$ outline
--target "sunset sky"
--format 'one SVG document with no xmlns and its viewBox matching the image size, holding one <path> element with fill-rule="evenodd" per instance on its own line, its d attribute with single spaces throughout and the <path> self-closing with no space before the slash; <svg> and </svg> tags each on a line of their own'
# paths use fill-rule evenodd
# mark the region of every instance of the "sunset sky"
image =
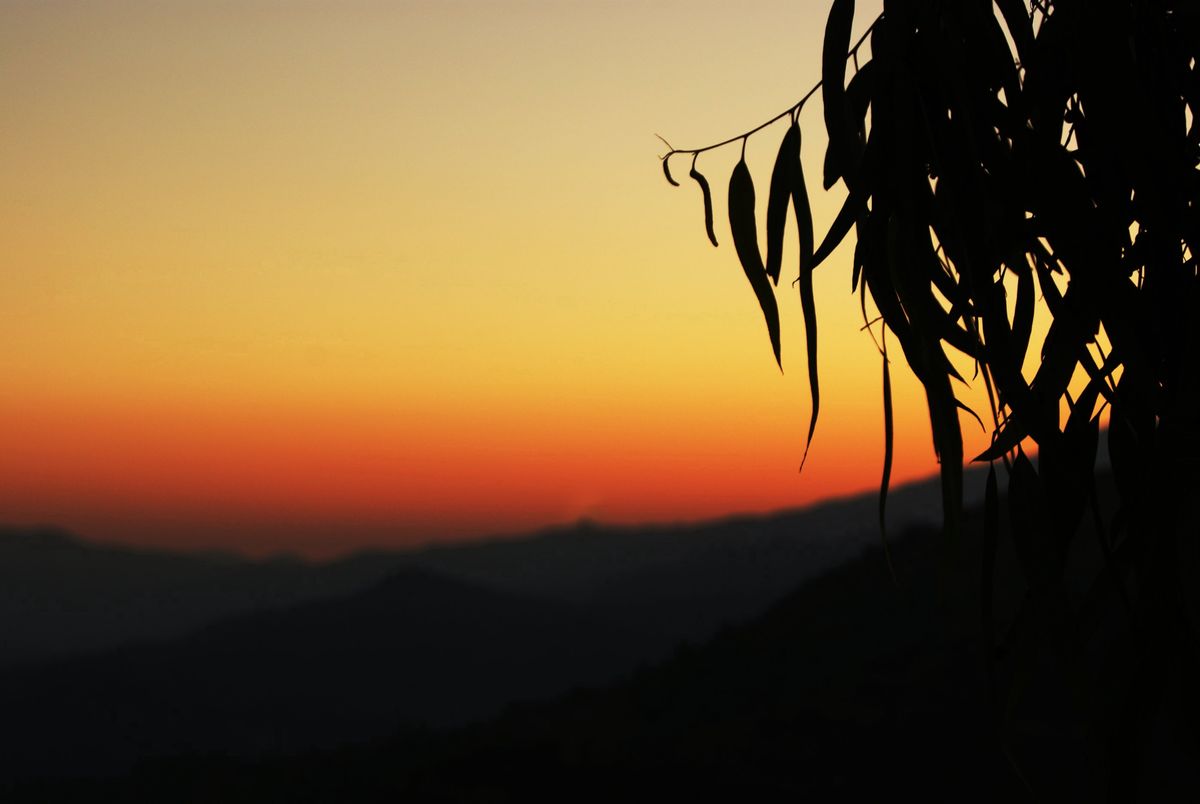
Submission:
<svg viewBox="0 0 1200 804">
<path fill-rule="evenodd" d="M 735 148 L 699 160 L 716 193 L 718 250 L 704 236 L 700 193 L 676 161 L 681 188 L 667 186 L 659 169 L 660 133 L 678 147 L 697 147 L 747 129 L 794 103 L 818 78 L 824 2 L 515 2 L 2 2 L 0 15 L 0 523 L 56 523 L 97 541 L 327 556 L 367 546 L 398 546 L 524 530 L 586 517 L 607 522 L 672 521 L 777 509 L 877 487 L 883 455 L 880 361 L 850 291 L 849 244 L 820 269 L 816 281 L 821 330 L 822 416 L 804 474 L 798 473 L 809 409 L 799 302 L 781 280 L 784 375 L 775 366 L 762 318 L 733 251 L 723 204 Z M 922 396 L 905 368 L 896 371 L 898 481 L 936 470 Z M 763 198 L 782 124 L 751 139 L 748 155 Z M 817 177 L 824 144 L 819 98 L 803 111 L 807 173 Z M 823 232 L 843 196 L 813 188 L 817 228 Z M 969 454 L 987 444 L 976 425 L 964 418 Z M 860 2 L 858 32 L 879 9 Z M 795 255 L 788 254 L 784 280 L 796 275 Z"/>
</svg>

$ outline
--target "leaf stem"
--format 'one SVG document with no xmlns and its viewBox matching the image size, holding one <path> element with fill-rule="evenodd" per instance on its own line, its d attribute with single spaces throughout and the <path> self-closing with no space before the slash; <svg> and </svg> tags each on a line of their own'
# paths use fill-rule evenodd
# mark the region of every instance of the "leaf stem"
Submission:
<svg viewBox="0 0 1200 804">
<path fill-rule="evenodd" d="M 773 117 L 743 133 L 704 147 L 693 149 L 671 149 L 661 158 L 668 159 L 675 154 L 689 154 L 696 155 L 742 141 L 744 147 L 745 142 L 751 136 L 789 115 L 798 114 L 805 104 L 822 87 L 823 81 L 818 81 L 800 100 Z M 863 33 L 847 53 L 847 59 L 853 58 L 857 59 L 858 51 L 884 15 L 881 13 Z M 660 135 L 659 139 L 667 143 Z"/>
</svg>

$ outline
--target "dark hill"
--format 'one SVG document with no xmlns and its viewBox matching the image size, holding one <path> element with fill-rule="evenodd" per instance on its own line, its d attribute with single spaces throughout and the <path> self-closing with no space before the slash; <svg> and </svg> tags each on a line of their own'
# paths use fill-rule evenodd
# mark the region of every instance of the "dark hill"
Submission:
<svg viewBox="0 0 1200 804">
<path fill-rule="evenodd" d="M 1009 704 L 989 699 L 988 660 L 979 640 L 980 597 L 976 577 L 979 518 L 967 518 L 964 548 L 946 572 L 947 553 L 937 533 L 917 529 L 893 547 L 900 588 L 891 587 L 881 551 L 875 549 L 805 585 L 749 624 L 725 630 L 707 645 L 682 649 L 658 667 L 637 672 L 626 684 L 575 693 L 557 701 L 517 706 L 492 721 L 449 732 L 395 738 L 358 748 L 256 763 L 184 758 L 145 767 L 134 778 L 98 789 L 130 800 L 225 801 L 584 801 L 1019 801 L 1032 799 L 1013 767 L 1019 767 L 1035 791 L 1034 801 L 1098 800 L 1103 768 L 1071 709 L 1070 689 L 1055 673 L 1040 673 L 1006 718 L 1012 758 L 1005 757 L 994 726 Z M 1167 735 L 1156 745 L 1144 801 L 1195 801 L 1200 790 L 1195 738 Z M 1007 618 L 1026 593 L 1004 548 L 998 561 L 999 613 Z M 1098 560 L 1092 535 L 1084 532 L 1071 561 L 1084 568 Z M 996 654 L 995 672 L 1010 681 L 1015 659 L 1003 649 Z M 1115 592 L 1101 589 L 1098 605 L 1119 607 Z M 66 801 L 78 788 L 58 788 Z M 1068 589 L 1075 604 L 1083 590 Z"/>
<path fill-rule="evenodd" d="M 395 557 L 381 556 L 371 562 L 347 561 L 318 566 L 289 557 L 254 562 L 234 554 L 211 552 L 186 553 L 90 543 L 54 527 L 0 528 L 0 667 L 42 661 L 103 649 L 136 640 L 177 636 L 221 618 L 354 591 L 380 580 L 399 563 Z"/>
<path fill-rule="evenodd" d="M 224 618 L 359 591 L 401 567 L 420 568 L 477 586 L 571 603 L 641 630 L 655 630 L 666 645 L 682 639 L 704 640 L 722 626 L 754 617 L 797 585 L 878 542 L 876 497 L 871 494 L 776 514 L 679 525 L 619 527 L 583 523 L 530 535 L 396 552 L 365 552 L 322 565 L 287 557 L 254 561 L 233 554 L 172 552 L 91 543 L 52 528 L 0 529 L 0 667 L 62 658 L 146 639 L 177 637 Z M 937 520 L 939 497 L 935 481 L 927 481 L 894 490 L 890 504 L 892 529 Z M 967 489 L 976 493 L 981 484 L 972 482 Z"/>
<path fill-rule="evenodd" d="M 510 701 L 557 695 L 576 686 L 607 681 L 633 668 L 647 653 L 647 639 L 624 628 L 608 625 L 566 604 L 500 593 L 412 570 L 404 571 L 366 591 L 351 596 L 308 603 L 285 610 L 252 614 L 204 629 L 189 638 L 137 645 L 98 655 L 0 674 L 0 711 L 4 712 L 0 744 L 0 778 L 122 772 L 144 757 L 212 752 L 254 756 L 340 744 L 393 733 L 403 723 L 426 723 L 444 727 L 495 714 Z"/>
</svg>

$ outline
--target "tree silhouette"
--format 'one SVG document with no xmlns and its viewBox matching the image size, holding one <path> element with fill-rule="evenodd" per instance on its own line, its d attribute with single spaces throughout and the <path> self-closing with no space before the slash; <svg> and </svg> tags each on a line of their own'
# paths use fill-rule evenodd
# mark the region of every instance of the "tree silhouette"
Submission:
<svg viewBox="0 0 1200 804">
<path fill-rule="evenodd" d="M 942 479 L 945 538 L 951 552 L 960 539 L 963 450 L 956 383 L 965 382 L 946 350 L 972 364 L 990 402 L 991 446 L 974 460 L 989 462 L 982 555 L 982 630 L 990 654 L 1006 656 L 997 715 L 1000 726 L 1024 693 L 1026 679 L 1053 664 L 1089 719 L 1104 726 L 1110 795 L 1121 800 L 1136 798 L 1146 747 L 1169 714 L 1194 736 L 1200 721 L 1200 527 L 1194 495 L 1200 487 L 1200 137 L 1194 114 L 1200 109 L 1200 4 L 1183 0 L 1125 0 L 1102 4 L 1073 0 L 885 0 L 883 13 L 852 43 L 853 0 L 833 0 L 824 37 L 821 83 L 795 105 L 747 133 L 702 149 L 668 151 L 662 167 L 672 185 L 671 158 L 691 156 L 691 174 L 703 191 L 707 233 L 715 246 L 712 201 L 698 158 L 714 148 L 742 145 L 742 156 L 728 182 L 729 221 L 736 253 L 762 309 L 775 357 L 781 359 L 776 291 L 789 208 L 800 238 L 798 288 L 805 328 L 812 403 L 810 442 L 820 408 L 812 273 L 853 230 L 852 280 L 883 356 L 885 436 L 881 523 L 891 469 L 892 410 L 886 334 L 890 332 L 925 391 Z M 843 181 L 848 195 L 827 234 L 816 244 L 801 157 L 800 111 L 819 87 L 824 105 L 824 189 Z M 1009 622 L 998 622 L 991 600 L 1001 517 L 996 463 L 1006 471 L 1011 544 L 1024 578 L 1024 600 Z M 747 138 L 786 118 L 788 123 L 768 185 L 765 260 L 760 250 L 753 178 L 744 159 Z M 1071 553 L 1087 518 L 1104 560 L 1087 578 L 1083 594 L 1070 594 Z M 1118 498 L 1113 517 L 1100 517 L 1096 464 L 1102 414 L 1107 408 L 1109 455 Z M 1039 345 L 1033 333 L 1034 309 L 1042 303 L 1052 322 Z M 1040 349 L 1035 371 L 1024 371 L 1030 349 Z M 1036 467 L 1025 451 L 1036 445 Z"/>
</svg>

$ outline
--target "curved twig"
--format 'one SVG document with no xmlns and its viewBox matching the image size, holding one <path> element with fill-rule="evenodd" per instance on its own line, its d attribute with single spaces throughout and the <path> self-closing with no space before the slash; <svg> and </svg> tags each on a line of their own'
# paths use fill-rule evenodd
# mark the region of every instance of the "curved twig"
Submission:
<svg viewBox="0 0 1200 804">
<path fill-rule="evenodd" d="M 672 149 L 661 158 L 665 160 L 676 154 L 691 154 L 695 155 L 720 148 L 740 141 L 745 142 L 748 138 L 787 116 L 798 114 L 805 104 L 822 86 L 822 81 L 818 81 L 800 100 L 768 120 L 743 133 L 714 144 L 694 149 Z M 847 59 L 856 58 L 858 51 L 884 15 L 881 13 L 867 28 L 847 53 Z M 660 140 L 666 143 L 665 139 L 656 134 Z"/>
</svg>

